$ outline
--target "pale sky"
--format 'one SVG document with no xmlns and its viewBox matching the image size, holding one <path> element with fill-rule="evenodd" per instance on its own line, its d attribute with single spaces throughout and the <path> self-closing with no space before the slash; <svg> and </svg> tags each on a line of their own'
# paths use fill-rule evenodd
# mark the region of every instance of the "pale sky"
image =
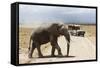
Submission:
<svg viewBox="0 0 100 68">
<path fill-rule="evenodd" d="M 52 6 L 46 6 L 32 5 L 26 5 L 20 4 L 19 9 L 19 23 L 22 24 L 28 24 L 37 23 L 35 22 L 40 23 L 48 23 L 52 22 L 50 23 L 54 22 L 58 22 L 71 23 L 78 23 L 82 24 L 80 23 L 85 24 L 87 23 L 94 24 L 96 23 L 96 9 L 87 8 L 83 8 L 69 7 L 58 7 L 54 6 L 56 7 Z"/>
</svg>

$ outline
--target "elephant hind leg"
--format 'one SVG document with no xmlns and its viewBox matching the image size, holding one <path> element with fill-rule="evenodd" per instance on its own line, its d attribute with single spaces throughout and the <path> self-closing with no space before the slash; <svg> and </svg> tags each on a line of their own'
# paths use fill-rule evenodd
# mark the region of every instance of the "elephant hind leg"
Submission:
<svg viewBox="0 0 100 68">
<path fill-rule="evenodd" d="M 40 48 L 41 45 L 37 44 L 36 45 L 38 52 L 38 54 L 40 58 L 44 56 L 43 55 Z"/>
<path fill-rule="evenodd" d="M 53 56 L 55 56 L 54 52 L 55 54 L 55 48 L 56 47 L 52 46 L 51 56 L 55 57 Z"/>
<path fill-rule="evenodd" d="M 33 43 L 32 42 L 32 47 L 30 49 L 28 57 L 31 58 L 32 58 L 32 55 L 36 47 L 37 46 Z"/>
</svg>

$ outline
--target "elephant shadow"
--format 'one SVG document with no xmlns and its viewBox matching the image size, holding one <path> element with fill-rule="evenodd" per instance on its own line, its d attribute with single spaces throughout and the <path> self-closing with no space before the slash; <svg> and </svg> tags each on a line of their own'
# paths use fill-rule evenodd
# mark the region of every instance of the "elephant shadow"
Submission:
<svg viewBox="0 0 100 68">
<path fill-rule="evenodd" d="M 55 55 L 56 56 L 47 55 L 46 56 L 38 57 L 36 58 L 74 58 L 76 56 L 65 56 L 67 55 L 63 56 Z M 33 56 L 33 58 L 34 58 L 34 57 Z"/>
</svg>

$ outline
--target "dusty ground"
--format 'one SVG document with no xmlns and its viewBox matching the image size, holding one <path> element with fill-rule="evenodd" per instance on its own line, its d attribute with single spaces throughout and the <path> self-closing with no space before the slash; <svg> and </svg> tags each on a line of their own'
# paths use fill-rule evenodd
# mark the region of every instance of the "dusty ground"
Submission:
<svg viewBox="0 0 100 68">
<path fill-rule="evenodd" d="M 36 58 L 38 57 L 38 53 L 37 50 L 34 51 L 33 56 L 35 58 L 30 59 L 27 57 L 28 53 L 28 49 L 29 39 L 31 34 L 34 29 L 32 28 L 24 28 L 20 27 L 19 34 L 19 62 L 20 64 L 27 63 L 35 63 L 50 62 L 65 61 L 69 61 L 84 60 L 94 59 L 96 58 L 95 54 L 96 56 L 96 41 L 95 37 L 96 33 L 95 29 L 96 31 L 96 26 L 94 25 L 81 25 L 81 29 L 86 31 L 85 37 L 83 37 L 71 36 L 71 40 L 70 51 L 70 57 L 59 57 L 61 58 L 57 57 L 52 57 L 40 58 Z M 60 36 L 58 39 L 58 43 L 61 48 L 62 52 L 64 56 L 65 56 L 67 52 L 66 48 L 67 50 L 66 43 L 67 43 L 64 37 L 65 36 Z M 43 55 L 46 56 L 51 54 L 51 47 L 50 43 L 46 43 L 48 44 L 44 44 L 41 48 Z M 57 56 L 57 51 L 55 53 Z"/>
</svg>

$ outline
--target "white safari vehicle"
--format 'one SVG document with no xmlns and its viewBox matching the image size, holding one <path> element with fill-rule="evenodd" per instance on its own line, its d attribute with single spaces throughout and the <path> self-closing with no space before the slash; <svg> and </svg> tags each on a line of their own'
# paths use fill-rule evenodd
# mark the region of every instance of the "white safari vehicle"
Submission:
<svg viewBox="0 0 100 68">
<path fill-rule="evenodd" d="M 80 36 L 84 37 L 85 33 L 85 31 L 80 29 L 80 25 L 70 24 L 69 26 L 68 24 L 68 29 L 70 34 L 73 36 Z"/>
</svg>

